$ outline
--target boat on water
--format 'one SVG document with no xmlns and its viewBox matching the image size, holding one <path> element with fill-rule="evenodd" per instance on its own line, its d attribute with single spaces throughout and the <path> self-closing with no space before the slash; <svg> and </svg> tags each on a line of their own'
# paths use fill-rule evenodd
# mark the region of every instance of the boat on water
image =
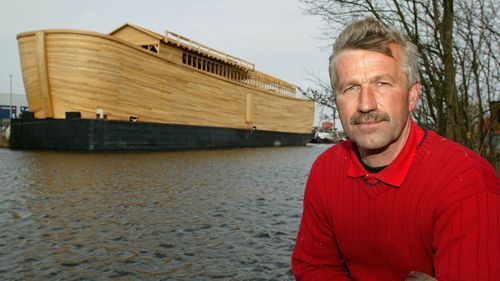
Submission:
<svg viewBox="0 0 500 281">
<path fill-rule="evenodd" d="M 164 35 L 127 23 L 108 34 L 75 30 L 41 30 L 17 34 L 24 83 L 28 102 L 29 111 L 11 122 L 10 147 L 15 149 L 112 150 L 162 150 L 219 147 L 227 147 L 304 145 L 311 140 L 314 109 L 312 101 L 297 97 L 297 86 L 262 72 L 257 71 L 252 63 L 211 48 L 168 30 Z"/>
</svg>

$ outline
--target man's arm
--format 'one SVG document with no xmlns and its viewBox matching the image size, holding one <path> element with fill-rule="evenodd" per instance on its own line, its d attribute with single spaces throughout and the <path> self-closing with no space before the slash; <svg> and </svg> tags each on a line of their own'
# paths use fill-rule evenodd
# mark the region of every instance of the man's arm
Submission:
<svg viewBox="0 0 500 281">
<path fill-rule="evenodd" d="M 433 247 L 435 251 L 434 257 L 435 277 L 439 281 L 452 280 L 500 280 L 500 268 L 498 264 L 500 260 L 500 182 L 492 170 L 490 172 L 474 168 L 465 172 L 451 183 L 448 188 L 455 191 L 453 195 L 443 199 L 442 205 L 435 220 L 435 226 Z"/>
<path fill-rule="evenodd" d="M 336 246 L 335 237 L 331 221 L 328 215 L 328 211 L 322 203 L 320 194 L 319 187 L 316 181 L 316 170 L 314 166 L 308 179 L 305 190 L 303 212 L 296 243 L 292 257 L 292 269 L 297 280 L 350 280 Z"/>
</svg>

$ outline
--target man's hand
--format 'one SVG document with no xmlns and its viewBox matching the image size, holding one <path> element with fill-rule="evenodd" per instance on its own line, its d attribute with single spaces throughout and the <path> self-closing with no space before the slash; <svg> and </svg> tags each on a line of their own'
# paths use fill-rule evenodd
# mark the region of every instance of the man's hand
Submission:
<svg viewBox="0 0 500 281">
<path fill-rule="evenodd" d="M 433 278 L 433 277 L 421 272 L 415 271 L 413 271 L 409 273 L 407 279 L 404 281 L 437 281 L 437 279 Z"/>
</svg>

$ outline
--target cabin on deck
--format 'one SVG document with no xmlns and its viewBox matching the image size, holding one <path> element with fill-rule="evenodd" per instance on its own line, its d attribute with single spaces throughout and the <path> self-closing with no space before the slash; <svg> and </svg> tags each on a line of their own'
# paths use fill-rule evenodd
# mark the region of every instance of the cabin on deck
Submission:
<svg viewBox="0 0 500 281">
<path fill-rule="evenodd" d="M 175 63 L 182 64 L 217 77 L 244 84 L 274 93 L 295 97 L 296 95 L 297 86 L 261 72 L 255 70 L 255 64 L 211 48 L 185 37 L 172 32 L 166 31 L 165 36 L 131 24 L 127 23 L 111 32 L 110 35 L 145 49 Z"/>
</svg>

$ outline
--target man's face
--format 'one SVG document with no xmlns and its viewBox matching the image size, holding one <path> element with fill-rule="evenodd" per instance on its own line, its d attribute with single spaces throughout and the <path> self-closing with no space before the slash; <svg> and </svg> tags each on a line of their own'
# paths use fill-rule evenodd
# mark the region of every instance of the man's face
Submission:
<svg viewBox="0 0 500 281">
<path fill-rule="evenodd" d="M 336 67 L 338 79 L 336 102 L 343 127 L 347 134 L 358 146 L 362 150 L 382 150 L 398 141 L 405 126 L 409 126 L 408 120 L 409 114 L 414 109 L 418 99 L 419 85 L 414 83 L 408 90 L 406 78 L 400 67 L 401 49 L 394 44 L 391 48 L 394 58 L 378 52 L 356 49 L 342 51 L 338 57 Z"/>
</svg>

